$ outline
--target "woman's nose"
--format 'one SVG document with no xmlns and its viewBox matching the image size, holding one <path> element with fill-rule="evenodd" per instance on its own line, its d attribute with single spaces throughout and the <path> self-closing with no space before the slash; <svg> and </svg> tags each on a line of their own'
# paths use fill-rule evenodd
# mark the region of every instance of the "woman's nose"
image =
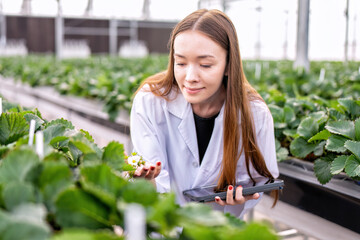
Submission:
<svg viewBox="0 0 360 240">
<path fill-rule="evenodd" d="M 197 81 L 198 79 L 198 75 L 197 70 L 195 66 L 189 65 L 186 70 L 186 75 L 185 80 L 188 81 Z"/>
</svg>

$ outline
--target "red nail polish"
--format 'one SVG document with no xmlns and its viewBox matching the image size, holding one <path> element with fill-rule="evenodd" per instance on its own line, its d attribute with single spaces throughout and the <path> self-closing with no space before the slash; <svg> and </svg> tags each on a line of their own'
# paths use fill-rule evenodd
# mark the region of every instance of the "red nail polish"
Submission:
<svg viewBox="0 0 360 240">
<path fill-rule="evenodd" d="M 231 185 L 227 188 L 230 190 L 233 190 L 233 187 Z"/>
<path fill-rule="evenodd" d="M 217 197 L 215 197 L 215 201 L 219 201 L 219 198 Z"/>
<path fill-rule="evenodd" d="M 157 162 L 156 165 L 159 166 L 161 165 L 161 162 Z"/>
<path fill-rule="evenodd" d="M 155 166 L 151 166 L 150 169 L 151 170 L 155 170 Z"/>
</svg>

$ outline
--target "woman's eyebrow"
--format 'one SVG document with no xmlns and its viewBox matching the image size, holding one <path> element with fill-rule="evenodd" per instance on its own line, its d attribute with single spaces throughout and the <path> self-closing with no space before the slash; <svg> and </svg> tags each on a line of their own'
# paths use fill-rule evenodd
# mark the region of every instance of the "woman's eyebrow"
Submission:
<svg viewBox="0 0 360 240">
<path fill-rule="evenodd" d="M 208 54 L 205 54 L 203 55 L 198 56 L 196 57 L 202 59 L 207 58 L 216 58 L 212 55 Z M 174 56 L 182 58 L 186 58 L 186 57 L 180 54 L 176 53 L 175 52 Z"/>
</svg>

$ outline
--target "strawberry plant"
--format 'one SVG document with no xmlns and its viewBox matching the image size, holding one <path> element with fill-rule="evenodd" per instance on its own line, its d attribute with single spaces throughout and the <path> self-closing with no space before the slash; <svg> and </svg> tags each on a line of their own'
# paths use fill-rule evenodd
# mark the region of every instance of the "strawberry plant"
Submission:
<svg viewBox="0 0 360 240">
<path fill-rule="evenodd" d="M 7 108 L 1 116 L 0 129 L 2 142 L 0 146 L 7 149 L 0 155 L 0 237 L 6 239 L 52 240 L 79 239 L 125 239 L 125 235 L 118 230 L 124 228 L 124 213 L 128 206 L 135 203 L 144 207 L 147 214 L 146 223 L 147 239 L 153 239 L 153 233 L 162 234 L 162 239 L 210 239 L 272 239 L 277 239 L 268 226 L 257 223 L 246 224 L 242 221 L 227 214 L 212 210 L 210 206 L 198 203 L 190 203 L 182 207 L 176 204 L 174 193 L 159 194 L 151 183 L 145 180 L 137 179 L 130 181 L 123 177 L 124 170 L 133 170 L 135 166 L 142 163 L 141 157 L 135 154 L 127 158 L 129 164 L 126 164 L 123 145 L 117 142 L 111 142 L 101 149 L 93 142 L 92 138 L 86 131 L 75 129 L 71 123 L 63 119 L 46 122 L 37 111 L 23 111 L 18 107 Z M 44 156 L 40 157 L 32 146 L 28 146 L 27 124 L 30 119 L 35 119 L 37 131 L 44 131 Z M 179 226 L 183 229 L 180 233 Z"/>
<path fill-rule="evenodd" d="M 303 159 L 314 161 L 314 168 L 315 174 L 320 183 L 324 184 L 330 181 L 333 176 L 344 171 L 347 175 L 355 180 L 360 180 L 360 161 L 358 149 L 360 149 L 360 100 L 346 99 L 339 99 L 336 108 L 328 108 L 327 112 L 323 111 L 315 112 L 310 114 L 301 121 L 297 129 L 296 136 L 290 145 L 290 151 L 293 156 Z"/>
</svg>

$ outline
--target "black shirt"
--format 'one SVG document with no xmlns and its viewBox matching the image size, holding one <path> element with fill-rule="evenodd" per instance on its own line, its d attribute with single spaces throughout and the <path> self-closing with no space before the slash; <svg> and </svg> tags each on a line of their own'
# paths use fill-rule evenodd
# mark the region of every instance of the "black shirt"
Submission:
<svg viewBox="0 0 360 240">
<path fill-rule="evenodd" d="M 205 153 L 211 137 L 213 131 L 215 119 L 218 115 L 219 113 L 216 114 L 216 115 L 209 118 L 203 118 L 199 116 L 194 113 L 194 117 L 196 130 L 197 138 L 199 153 L 200 164 L 201 164 L 203 157 Z"/>
</svg>

